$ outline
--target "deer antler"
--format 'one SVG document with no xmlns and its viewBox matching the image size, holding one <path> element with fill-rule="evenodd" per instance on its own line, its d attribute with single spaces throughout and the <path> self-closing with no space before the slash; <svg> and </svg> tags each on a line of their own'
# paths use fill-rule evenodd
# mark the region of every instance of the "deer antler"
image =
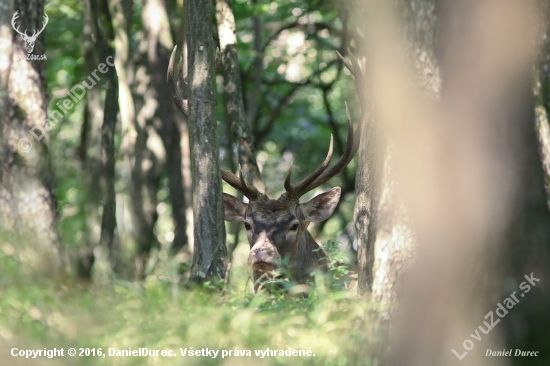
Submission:
<svg viewBox="0 0 550 366">
<path fill-rule="evenodd" d="M 329 180 L 344 169 L 354 157 L 359 147 L 362 127 L 362 122 L 365 111 L 363 106 L 361 113 L 361 118 L 356 132 L 354 133 L 350 115 L 347 103 L 345 105 L 348 124 L 348 133 L 346 147 L 343 154 L 337 162 L 332 167 L 328 168 L 333 152 L 333 139 L 332 134 L 327 156 L 321 165 L 312 173 L 300 182 L 295 185 L 290 183 L 292 169 L 291 165 L 284 184 L 285 189 L 290 197 L 297 199 L 306 193 L 316 188 Z M 351 63 L 347 62 L 340 53 L 337 52 L 338 56 L 343 63 L 349 70 L 355 78 L 356 88 L 359 94 L 363 80 L 363 76 L 359 65 L 356 59 L 348 48 L 348 51 L 351 59 Z M 362 97 L 362 93 L 358 96 Z"/>
<path fill-rule="evenodd" d="M 171 55 L 167 72 L 167 82 L 173 101 L 180 110 L 188 117 L 188 108 L 189 88 L 182 71 L 181 68 L 175 68 L 175 63 L 180 64 L 177 60 L 177 46 L 175 46 Z M 258 198 L 262 195 L 255 187 L 247 185 L 243 177 L 241 168 L 238 177 L 227 169 L 221 167 L 222 179 L 251 200 Z M 221 63 L 221 56 L 219 48 L 216 53 L 215 69 L 217 70 Z M 174 79 L 174 72 L 177 77 L 177 83 Z"/>
<path fill-rule="evenodd" d="M 35 41 L 38 36 L 42 33 L 46 26 L 49 20 L 49 18 L 46 13 L 44 16 L 43 27 L 38 31 L 34 31 L 32 36 L 28 37 L 29 39 L 30 40 Z"/>
<path fill-rule="evenodd" d="M 175 70 L 175 64 L 179 64 L 179 58 L 177 52 L 177 44 L 174 48 L 169 61 L 169 65 L 167 71 L 167 81 L 173 101 L 179 109 L 183 112 L 185 116 L 188 116 L 188 110 L 189 88 L 187 83 L 183 74 L 182 65 Z M 219 49 L 216 49 L 215 64 L 215 73 L 221 64 L 221 54 Z M 177 77 L 177 83 L 174 79 L 174 71 Z"/>
<path fill-rule="evenodd" d="M 173 101 L 179 109 L 183 112 L 185 116 L 188 116 L 188 107 L 189 89 L 187 84 L 184 79 L 183 72 L 179 67 L 175 70 L 176 74 L 178 78 L 178 83 L 174 79 L 174 64 L 177 63 L 179 64 L 176 59 L 180 59 L 177 56 L 177 44 L 174 48 L 170 58 L 167 73 L 167 83 L 171 93 Z M 180 88 L 177 88 L 179 84 Z"/>
<path fill-rule="evenodd" d="M 242 173 L 242 169 L 239 170 L 239 178 L 234 174 L 225 168 L 221 168 L 222 179 L 250 200 L 254 200 L 262 196 L 261 192 L 253 186 L 247 185 L 245 181 Z"/>
<path fill-rule="evenodd" d="M 29 38 L 28 37 L 28 35 L 26 33 L 27 29 L 23 34 L 20 30 L 19 32 L 19 26 L 16 27 L 16 23 L 15 25 L 16 19 L 20 18 L 19 17 L 19 11 L 16 11 L 12 18 L 12 22 L 11 22 L 13 29 L 25 39 Z"/>
</svg>

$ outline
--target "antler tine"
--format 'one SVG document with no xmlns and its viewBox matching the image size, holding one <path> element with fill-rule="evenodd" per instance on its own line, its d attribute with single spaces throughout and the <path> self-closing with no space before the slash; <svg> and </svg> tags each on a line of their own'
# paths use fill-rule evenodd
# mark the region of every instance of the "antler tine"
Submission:
<svg viewBox="0 0 550 366">
<path fill-rule="evenodd" d="M 239 177 L 242 189 L 242 193 L 251 200 L 256 199 L 262 194 L 253 186 L 247 184 L 244 179 L 242 167 L 241 167 L 239 171 Z"/>
<path fill-rule="evenodd" d="M 310 190 L 313 189 L 326 182 L 343 170 L 353 158 L 359 149 L 360 139 L 362 131 L 362 123 L 359 124 L 354 134 L 351 118 L 347 104 L 345 102 L 346 113 L 348 125 L 348 134 L 345 151 L 338 161 L 331 167 L 323 172 L 310 186 Z"/>
<path fill-rule="evenodd" d="M 337 55 L 339 59 L 349 71 L 353 74 L 353 66 L 349 63 L 345 59 L 340 53 L 339 51 L 336 51 Z M 348 52 L 349 54 L 349 50 L 348 48 Z"/>
<path fill-rule="evenodd" d="M 308 176 L 300 182 L 295 185 L 290 184 L 290 180 L 292 168 L 292 164 L 285 180 L 285 189 L 289 194 L 295 198 L 298 198 L 309 191 L 314 188 L 310 188 L 311 183 L 313 182 L 325 171 L 329 164 L 332 157 L 333 151 L 333 136 L 331 135 L 330 143 L 328 152 L 326 158 L 318 168 Z"/>
<path fill-rule="evenodd" d="M 177 62 L 177 46 L 176 44 L 171 55 L 167 72 L 167 82 L 174 102 L 179 109 L 188 117 L 188 110 L 189 88 L 187 83 L 183 74 L 183 64 L 180 65 L 180 62 Z M 215 70 L 216 72 L 221 64 L 221 53 L 219 49 L 216 50 L 215 65 Z M 174 81 L 174 69 L 177 76 L 177 81 Z"/>
<path fill-rule="evenodd" d="M 19 29 L 19 26 L 16 26 L 16 20 L 20 17 L 19 12 L 20 11 L 16 11 L 13 16 L 12 18 L 12 22 L 11 23 L 14 30 L 21 35 L 25 37 L 28 37 L 26 33 L 27 29 L 23 34 Z"/>
<path fill-rule="evenodd" d="M 348 127 L 348 135 L 344 152 L 338 161 L 331 167 L 327 169 L 332 156 L 333 144 L 332 134 L 329 151 L 325 160 L 315 171 L 298 184 L 292 185 L 290 181 L 292 169 L 292 164 L 290 168 L 284 183 L 285 189 L 292 198 L 298 198 L 304 194 L 316 188 L 329 180 L 340 172 L 346 167 L 356 154 L 359 147 L 362 130 L 362 122 L 365 111 L 365 107 L 361 108 L 361 120 L 354 134 L 350 113 L 346 102 L 345 105 Z M 338 51 L 337 53 L 338 57 L 341 61 L 350 71 L 354 77 L 357 91 L 361 100 L 363 100 L 361 90 L 361 86 L 363 82 L 363 75 L 359 64 L 357 60 L 348 48 L 351 63 L 347 61 Z"/>
<path fill-rule="evenodd" d="M 188 113 L 187 102 L 188 97 L 187 93 L 181 93 L 174 79 L 174 68 L 176 67 L 175 71 L 177 75 L 178 79 L 184 83 L 179 85 L 186 85 L 182 77 L 180 80 L 181 72 L 178 66 L 174 66 L 180 62 L 176 62 L 177 54 L 177 44 L 174 48 L 170 58 L 169 64 L 167 72 L 167 82 L 173 101 L 180 110 L 188 117 Z"/>
<path fill-rule="evenodd" d="M 292 173 L 293 166 L 293 162 L 292 161 L 288 172 L 284 182 L 284 187 L 287 192 L 293 192 L 294 190 L 294 185 L 292 185 L 290 181 Z"/>
<path fill-rule="evenodd" d="M 43 26 L 39 33 L 41 33 L 45 28 L 48 23 L 49 19 L 49 18 L 46 13 L 44 16 Z"/>
<path fill-rule="evenodd" d="M 247 185 L 245 181 L 242 173 L 242 169 L 240 169 L 238 178 L 235 174 L 224 168 L 221 167 L 222 179 L 229 184 L 238 191 L 240 192 L 250 200 L 254 200 L 261 196 L 261 194 L 255 187 Z"/>
</svg>

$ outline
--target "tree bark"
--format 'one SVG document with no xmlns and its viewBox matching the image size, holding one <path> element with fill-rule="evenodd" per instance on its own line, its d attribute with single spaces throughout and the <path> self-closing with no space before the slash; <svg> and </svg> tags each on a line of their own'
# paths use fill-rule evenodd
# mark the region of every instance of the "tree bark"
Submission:
<svg viewBox="0 0 550 366">
<path fill-rule="evenodd" d="M 49 136 L 48 131 L 54 122 L 47 119 L 47 106 L 45 70 L 45 60 L 30 61 L 26 59 L 25 43 L 20 35 L 11 26 L 11 18 L 17 10 L 19 15 L 17 22 L 20 29 L 37 30 L 42 29 L 44 12 L 44 1 L 38 0 L 17 1 L 1 0 L 0 6 L 0 58 L 0 236 L 20 254 L 24 255 L 32 267 L 50 275 L 63 269 L 63 247 L 57 232 L 57 208 L 53 173 L 48 154 Z M 44 31 L 37 38 L 32 54 L 37 55 L 45 54 L 44 39 Z M 30 134 L 31 129 L 42 138 L 38 139 Z"/>
<path fill-rule="evenodd" d="M 355 194 L 354 219 L 357 244 L 357 257 L 359 269 L 358 276 L 358 290 L 359 294 L 365 294 L 372 289 L 375 257 L 375 243 L 377 235 L 378 223 L 378 209 L 380 186 L 379 178 L 380 174 L 380 170 L 378 161 L 380 152 L 377 150 L 377 146 L 374 125 L 374 121 L 369 116 L 361 123 L 364 123 L 360 145 L 355 185 Z"/>
<path fill-rule="evenodd" d="M 221 176 L 219 162 L 219 149 L 216 125 L 216 112 L 215 61 L 215 50 L 213 41 L 211 17 L 212 11 L 212 4 L 210 0 L 185 1 L 185 14 L 186 33 L 188 44 L 189 86 L 190 90 L 189 107 L 189 123 L 191 154 L 191 166 L 193 185 L 194 238 L 195 248 L 191 273 L 191 280 L 196 282 L 224 280 L 225 276 L 227 250 L 225 242 L 224 212 L 222 201 L 222 195 Z"/>
<path fill-rule="evenodd" d="M 246 182 L 253 185 L 261 191 L 265 190 L 261 178 L 258 166 L 256 161 L 251 133 L 245 110 L 240 71 L 237 52 L 237 40 L 235 32 L 235 22 L 234 17 L 229 0 L 216 0 L 216 15 L 222 55 L 223 67 L 225 102 L 226 101 L 227 114 L 230 120 L 234 140 L 237 146 L 239 164 L 243 172 Z"/>
</svg>

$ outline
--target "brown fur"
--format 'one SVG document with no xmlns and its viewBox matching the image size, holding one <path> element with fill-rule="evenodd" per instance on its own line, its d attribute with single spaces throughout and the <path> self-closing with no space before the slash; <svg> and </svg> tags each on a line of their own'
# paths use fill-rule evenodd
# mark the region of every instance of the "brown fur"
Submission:
<svg viewBox="0 0 550 366">
<path fill-rule="evenodd" d="M 253 267 L 258 263 L 257 268 L 265 268 L 267 250 L 274 255 L 267 262 L 277 267 L 280 261 L 275 257 L 280 256 L 283 262 L 287 261 L 289 271 L 293 280 L 299 283 L 304 283 L 309 277 L 311 272 L 317 269 L 327 271 L 327 266 L 322 261 L 326 255 L 307 230 L 311 221 L 322 221 L 330 217 L 338 202 L 341 190 L 337 187 L 315 197 L 309 202 L 300 204 L 298 200 L 289 199 L 285 193 L 276 200 L 270 199 L 264 195 L 246 205 L 232 196 L 224 194 L 224 201 L 226 220 L 244 222 L 247 227 L 247 234 L 251 250 L 248 263 Z M 254 278 L 255 282 L 261 277 L 269 277 L 259 270 L 254 270 Z M 293 230 L 296 224 L 298 229 Z"/>
</svg>

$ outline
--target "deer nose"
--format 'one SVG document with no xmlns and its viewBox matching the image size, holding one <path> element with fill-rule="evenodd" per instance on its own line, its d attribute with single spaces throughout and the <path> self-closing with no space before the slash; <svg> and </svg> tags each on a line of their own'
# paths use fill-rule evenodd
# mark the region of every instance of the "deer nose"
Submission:
<svg viewBox="0 0 550 366">
<path fill-rule="evenodd" d="M 263 240 L 256 243 L 251 249 L 249 256 L 249 264 L 253 266 L 257 264 L 269 264 L 275 267 L 279 266 L 281 258 L 275 246 L 274 246 L 267 240 L 263 241 Z"/>
<path fill-rule="evenodd" d="M 263 247 L 257 249 L 252 251 L 253 255 L 257 257 L 255 258 L 265 258 L 267 259 L 274 256 L 272 255 L 276 252 L 272 250 L 274 249 Z M 266 261 L 261 261 L 264 262 Z"/>
<path fill-rule="evenodd" d="M 272 258 L 274 254 L 275 253 L 273 249 L 269 248 L 270 247 L 263 246 L 252 251 L 252 255 L 256 258 L 258 262 L 266 262 Z"/>
</svg>

